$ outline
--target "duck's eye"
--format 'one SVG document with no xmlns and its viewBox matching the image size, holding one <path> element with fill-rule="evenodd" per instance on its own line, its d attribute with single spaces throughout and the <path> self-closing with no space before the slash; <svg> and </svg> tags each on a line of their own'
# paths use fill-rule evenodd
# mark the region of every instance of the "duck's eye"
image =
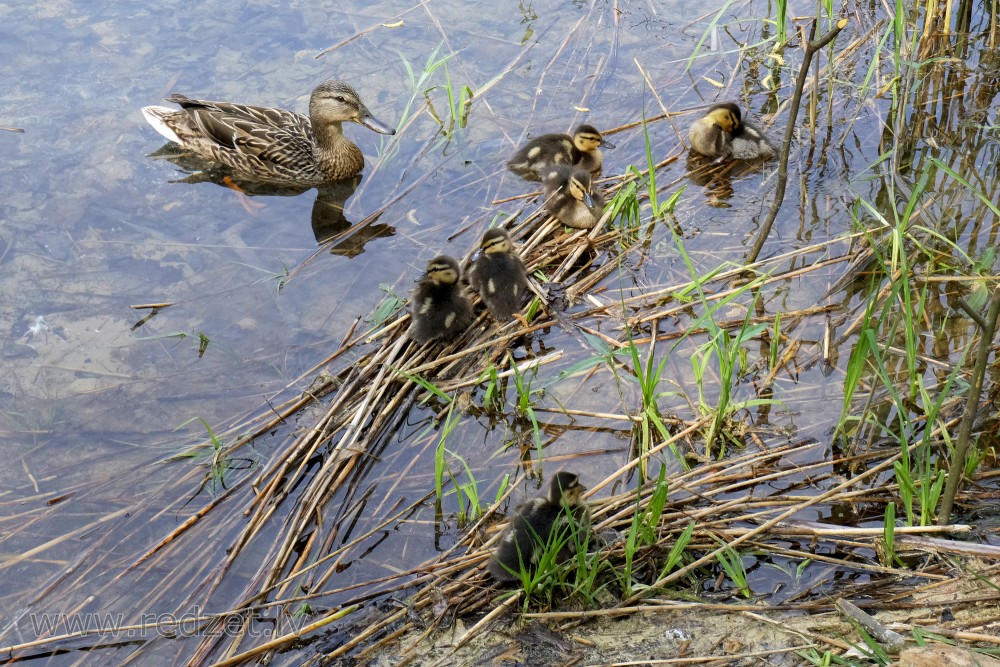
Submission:
<svg viewBox="0 0 1000 667">
<path fill-rule="evenodd" d="M 334 96 L 334 99 L 342 103 L 346 103 L 347 101 L 345 97 L 341 95 L 338 95 Z"/>
</svg>

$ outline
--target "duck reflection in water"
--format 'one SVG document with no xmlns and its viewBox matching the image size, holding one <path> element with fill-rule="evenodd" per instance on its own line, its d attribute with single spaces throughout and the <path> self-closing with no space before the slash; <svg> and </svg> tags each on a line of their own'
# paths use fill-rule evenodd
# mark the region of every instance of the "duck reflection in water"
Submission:
<svg viewBox="0 0 1000 667">
<path fill-rule="evenodd" d="M 350 230 L 353 224 L 345 215 L 344 211 L 347 201 L 356 191 L 364 176 L 360 174 L 353 177 L 326 183 L 315 187 L 317 193 L 312 207 L 311 222 L 316 242 L 321 245 L 333 240 L 330 253 L 350 257 L 361 254 L 370 240 L 394 235 L 396 229 L 392 225 L 370 223 L 342 239 L 337 238 Z M 236 190 L 240 194 L 242 206 L 249 212 L 253 213 L 264 205 L 251 201 L 254 196 L 299 196 L 315 186 L 254 182 L 239 178 L 227 166 L 202 159 L 170 141 L 148 157 L 167 160 L 189 175 L 169 182 L 194 184 L 208 182 Z"/>
</svg>

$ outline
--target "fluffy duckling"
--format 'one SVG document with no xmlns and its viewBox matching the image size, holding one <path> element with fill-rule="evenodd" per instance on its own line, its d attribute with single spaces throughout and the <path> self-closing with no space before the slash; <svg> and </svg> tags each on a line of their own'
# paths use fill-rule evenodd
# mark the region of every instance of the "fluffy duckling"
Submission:
<svg viewBox="0 0 1000 667">
<path fill-rule="evenodd" d="M 775 149 L 766 136 L 756 127 L 743 121 L 741 112 L 738 106 L 732 103 L 722 103 L 711 107 L 706 114 L 690 126 L 689 139 L 693 150 L 705 156 L 717 158 L 721 161 L 730 158 L 744 160 L 766 159 L 775 156 Z"/>
<path fill-rule="evenodd" d="M 573 167 L 561 165 L 553 167 L 544 174 L 543 187 L 546 210 L 566 226 L 578 229 L 593 229 L 603 213 L 604 203 L 603 198 L 592 187 L 591 175 L 587 171 Z"/>
<path fill-rule="evenodd" d="M 581 494 L 586 490 L 575 473 L 559 471 L 552 480 L 547 496 L 530 500 L 517 506 L 509 524 L 488 564 L 489 572 L 499 581 L 503 582 L 519 580 L 521 572 L 535 567 L 547 547 L 557 540 L 565 542 L 559 552 L 560 561 L 570 557 L 575 553 L 578 542 L 586 543 L 590 529 L 590 510 L 581 500 Z"/>
<path fill-rule="evenodd" d="M 528 287 L 527 273 L 521 258 L 516 254 L 512 241 L 506 231 L 498 228 L 488 229 L 482 238 L 480 245 L 481 255 L 473 264 L 469 276 L 470 284 L 481 296 L 493 318 L 499 322 L 506 322 L 520 309 Z"/>
<path fill-rule="evenodd" d="M 541 180 L 546 170 L 555 165 L 574 165 L 590 173 L 594 176 L 599 176 L 603 162 L 602 146 L 611 149 L 616 146 L 603 138 L 599 131 L 592 126 L 584 124 L 577 127 L 572 136 L 565 134 L 547 134 L 534 138 L 518 149 L 514 156 L 507 163 L 508 169 L 528 180 Z"/>
<path fill-rule="evenodd" d="M 395 130 L 374 118 L 352 87 L 341 81 L 327 81 L 315 88 L 311 95 L 308 116 L 282 109 L 192 99 L 178 93 L 166 99 L 181 106 L 181 110 L 153 105 L 142 109 L 145 118 L 161 135 L 203 158 L 229 167 L 237 176 L 257 181 L 314 185 L 353 177 L 364 168 L 364 158 L 359 148 L 342 134 L 342 122 L 351 120 L 381 134 L 394 134 Z"/>
<path fill-rule="evenodd" d="M 453 338 L 465 330 L 473 320 L 473 311 L 459 284 L 460 271 L 458 262 L 452 257 L 443 255 L 434 258 L 428 264 L 425 274 L 419 279 L 411 300 L 411 310 L 412 324 L 408 334 L 410 338 L 421 344 L 436 340 Z"/>
</svg>

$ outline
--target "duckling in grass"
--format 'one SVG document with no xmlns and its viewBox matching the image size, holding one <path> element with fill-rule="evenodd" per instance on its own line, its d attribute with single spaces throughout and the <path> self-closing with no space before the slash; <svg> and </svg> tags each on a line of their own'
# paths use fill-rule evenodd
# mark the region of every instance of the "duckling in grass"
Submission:
<svg viewBox="0 0 1000 667">
<path fill-rule="evenodd" d="M 514 245 L 506 231 L 494 227 L 485 233 L 480 244 L 481 256 L 473 263 L 469 276 L 470 284 L 481 296 L 493 318 L 499 322 L 505 322 L 520 309 L 528 287 L 527 272 L 521 259 L 514 250 Z"/>
<path fill-rule="evenodd" d="M 586 490 L 575 473 L 559 471 L 552 480 L 546 497 L 536 498 L 516 506 L 510 522 L 488 564 L 488 568 L 493 577 L 502 582 L 520 580 L 522 572 L 531 570 L 537 566 L 546 548 L 559 548 L 558 559 L 564 560 L 574 555 L 578 543 L 586 544 L 590 530 L 590 511 L 586 503 L 581 501 L 581 494 Z"/>
<path fill-rule="evenodd" d="M 310 98 L 309 116 L 281 109 L 192 99 L 178 93 L 166 99 L 181 106 L 181 110 L 153 105 L 142 109 L 145 118 L 161 135 L 205 159 L 225 165 L 240 177 L 258 181 L 314 185 L 353 177 L 364 168 L 364 158 L 359 148 L 342 134 L 342 122 L 351 120 L 381 134 L 394 134 L 395 130 L 374 118 L 352 87 L 341 81 L 327 81 L 315 88 Z"/>
<path fill-rule="evenodd" d="M 722 103 L 711 107 L 704 116 L 693 123 L 689 131 L 689 139 L 693 150 L 703 155 L 716 158 L 720 161 L 730 158 L 744 160 L 766 159 L 775 156 L 775 149 L 767 137 L 757 127 L 743 121 L 741 112 L 738 106 L 732 103 Z"/>
<path fill-rule="evenodd" d="M 614 144 L 604 139 L 598 130 L 592 126 L 584 124 L 577 127 L 572 136 L 565 134 L 546 134 L 535 138 L 519 148 L 515 154 L 507 163 L 508 168 L 518 175 L 528 180 L 542 180 L 544 173 L 551 167 L 557 165 L 573 165 L 590 173 L 594 176 L 599 176 L 603 162 L 601 147 L 614 148 Z"/>
<path fill-rule="evenodd" d="M 593 189 L 591 176 L 587 171 L 574 167 L 559 165 L 551 168 L 546 172 L 543 179 L 544 205 L 546 210 L 563 224 L 576 229 L 593 229 L 603 214 L 604 202 L 600 194 Z"/>
<path fill-rule="evenodd" d="M 437 340 L 450 340 L 468 328 L 473 319 L 473 311 L 459 284 L 460 271 L 458 262 L 450 256 L 441 255 L 431 260 L 424 275 L 419 280 L 412 296 L 411 303 L 412 324 L 408 334 L 410 338 L 421 344 Z"/>
</svg>

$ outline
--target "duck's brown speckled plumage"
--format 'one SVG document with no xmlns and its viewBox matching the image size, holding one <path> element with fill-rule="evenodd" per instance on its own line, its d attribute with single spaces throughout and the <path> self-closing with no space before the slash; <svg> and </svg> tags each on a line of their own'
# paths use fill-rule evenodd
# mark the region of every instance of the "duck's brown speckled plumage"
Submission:
<svg viewBox="0 0 1000 667">
<path fill-rule="evenodd" d="M 357 122 L 377 132 L 392 135 L 395 131 L 374 118 L 351 85 L 338 81 L 327 81 L 316 88 L 311 95 L 309 116 L 282 109 L 193 99 L 177 93 L 166 100 L 179 105 L 181 109 L 153 106 L 142 109 L 147 121 L 164 136 L 205 159 L 226 165 L 239 177 L 265 182 L 315 185 L 353 177 L 364 168 L 364 158 L 359 148 L 342 134 L 342 122 L 347 121 Z"/>
</svg>

